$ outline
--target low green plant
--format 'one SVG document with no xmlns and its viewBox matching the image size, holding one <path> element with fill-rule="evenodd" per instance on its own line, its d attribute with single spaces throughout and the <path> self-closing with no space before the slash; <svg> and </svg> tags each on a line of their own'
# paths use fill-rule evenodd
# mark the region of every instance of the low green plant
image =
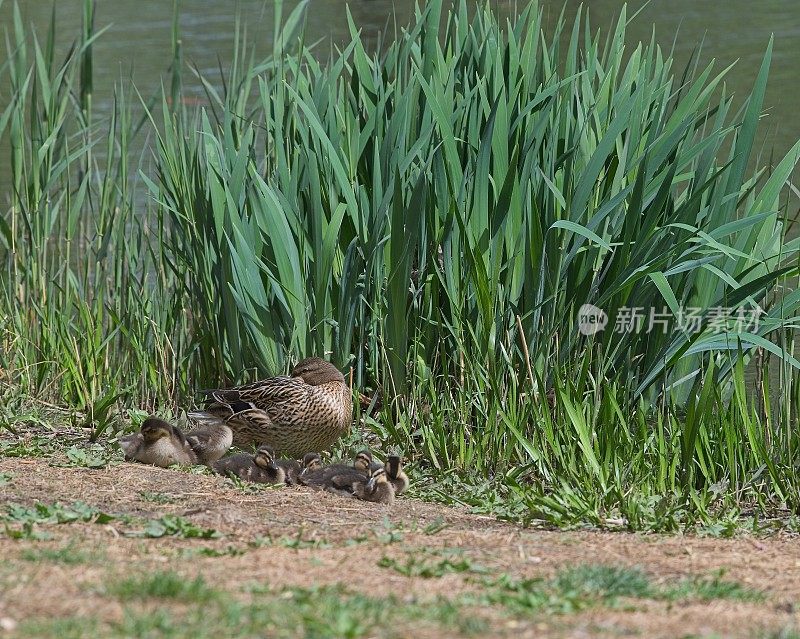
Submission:
<svg viewBox="0 0 800 639">
<path fill-rule="evenodd" d="M 429 535 L 435 535 L 448 527 L 447 522 L 441 517 L 437 517 L 431 522 L 426 525 L 423 530 L 424 534 Z"/>
<path fill-rule="evenodd" d="M 43 457 L 51 455 L 54 449 L 53 442 L 43 437 L 36 436 L 31 438 L 21 439 L 16 439 L 12 441 L 0 441 L 0 457 Z"/>
<path fill-rule="evenodd" d="M 142 531 L 131 533 L 134 536 L 141 536 L 149 538 L 158 538 L 168 536 L 187 538 L 214 539 L 222 537 L 221 533 L 213 529 L 200 527 L 180 516 L 170 515 L 165 515 L 157 519 L 152 519 L 148 521 Z"/>
<path fill-rule="evenodd" d="M 127 601 L 140 599 L 167 600 L 194 603 L 206 602 L 219 596 L 219 592 L 208 586 L 201 575 L 192 579 L 171 571 L 161 571 L 153 574 L 129 577 L 108 586 L 107 593 L 123 601 Z"/>
<path fill-rule="evenodd" d="M 52 538 L 52 534 L 41 528 L 42 525 L 78 522 L 107 523 L 113 520 L 113 516 L 83 502 L 77 501 L 69 506 L 65 506 L 59 503 L 51 504 L 36 503 L 32 508 L 12 502 L 6 505 L 6 512 L 0 516 L 4 529 L 4 534 L 11 539 L 22 539 L 47 540 Z"/>
<path fill-rule="evenodd" d="M 71 617 L 31 619 L 24 621 L 19 630 L 27 636 L 33 637 L 71 639 L 83 639 L 90 636 L 101 636 L 102 623 L 96 618 L 81 616 L 69 616 Z"/>
<path fill-rule="evenodd" d="M 96 563 L 99 559 L 97 553 L 87 551 L 77 547 L 73 542 L 68 545 L 60 548 L 49 548 L 45 547 L 37 548 L 31 548 L 23 550 L 20 556 L 23 560 L 31 562 L 42 562 L 57 563 L 67 565 L 79 565 L 91 563 Z"/>
<path fill-rule="evenodd" d="M 721 599 L 744 601 L 759 601 L 764 598 L 762 594 L 735 582 L 723 580 L 719 574 L 711 578 L 698 577 L 655 585 L 650 577 L 639 568 L 597 564 L 587 564 L 564 569 L 551 579 L 540 578 L 517 580 L 505 575 L 495 578 L 485 578 L 481 581 L 485 589 L 484 599 L 489 603 L 503 606 L 513 613 L 519 614 L 541 611 L 562 614 L 574 613 L 591 607 L 614 607 L 623 601 L 648 599 L 665 600 L 707 601 Z"/>
<path fill-rule="evenodd" d="M 405 560 L 399 560 L 385 555 L 377 562 L 379 567 L 393 570 L 398 573 L 408 577 L 431 578 L 438 578 L 448 574 L 459 573 L 482 573 L 486 570 L 462 554 L 454 554 L 450 553 L 441 558 L 435 556 L 440 553 L 421 553 L 417 551 L 407 554 Z M 430 559 L 431 554 L 435 555 Z"/>
<path fill-rule="evenodd" d="M 382 523 L 381 528 L 373 530 L 378 541 L 383 544 L 389 544 L 401 542 L 404 538 L 404 533 L 402 524 L 398 525 L 393 523 L 386 518 Z"/>
<path fill-rule="evenodd" d="M 139 496 L 142 500 L 159 504 L 167 504 L 177 502 L 177 497 L 160 492 L 144 491 L 140 491 Z"/>
<path fill-rule="evenodd" d="M 100 452 L 92 449 L 80 448 L 73 446 L 66 450 L 65 454 L 72 465 L 83 467 L 96 469 L 105 468 L 108 464 L 110 459 Z"/>
<path fill-rule="evenodd" d="M 606 565 L 583 565 L 560 571 L 553 581 L 553 586 L 564 597 L 571 600 L 584 599 L 589 600 L 612 601 L 622 597 L 646 598 L 652 595 L 652 586 L 649 578 L 641 569 Z"/>
<path fill-rule="evenodd" d="M 6 513 L 0 517 L 6 522 L 44 524 L 59 524 L 75 522 L 89 522 L 103 524 L 113 521 L 115 517 L 81 501 L 77 501 L 66 507 L 58 502 L 51 504 L 46 504 L 38 502 L 32 507 L 25 506 L 17 503 L 11 503 L 6 506 Z"/>
<path fill-rule="evenodd" d="M 186 557 L 200 556 L 205 557 L 215 557 L 238 556 L 245 554 L 247 549 L 229 545 L 222 549 L 219 549 L 211 547 L 193 548 L 186 548 L 181 550 L 181 556 Z"/>
<path fill-rule="evenodd" d="M 296 550 L 308 548 L 330 548 L 331 544 L 324 539 L 309 539 L 305 538 L 305 534 L 302 526 L 298 531 L 296 535 L 292 536 L 284 536 L 277 539 L 276 543 L 284 547 Z"/>
<path fill-rule="evenodd" d="M 709 577 L 694 577 L 680 581 L 676 584 L 667 585 L 661 589 L 658 598 L 673 600 L 690 600 L 709 601 L 723 599 L 750 602 L 756 602 L 764 600 L 764 594 L 734 581 L 723 579 L 722 573 Z"/>
</svg>

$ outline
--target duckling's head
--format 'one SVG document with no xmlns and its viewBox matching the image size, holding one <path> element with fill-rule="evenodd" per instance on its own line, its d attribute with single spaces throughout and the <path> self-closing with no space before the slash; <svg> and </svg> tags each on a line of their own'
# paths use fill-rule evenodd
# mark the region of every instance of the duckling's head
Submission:
<svg viewBox="0 0 800 639">
<path fill-rule="evenodd" d="M 390 455 L 387 459 L 387 463 L 385 468 L 387 476 L 394 488 L 396 494 L 401 494 L 407 490 L 410 484 L 408 476 L 402 469 L 401 458 L 397 455 Z"/>
<path fill-rule="evenodd" d="M 387 459 L 386 467 L 387 471 L 387 475 L 392 479 L 397 478 L 401 471 L 401 460 L 400 456 L 396 455 L 389 455 Z"/>
<path fill-rule="evenodd" d="M 254 463 L 258 466 L 265 469 L 275 469 L 274 458 L 275 455 L 274 450 L 271 446 L 263 445 L 258 448 L 254 457 Z"/>
<path fill-rule="evenodd" d="M 369 471 L 371 467 L 373 462 L 373 458 L 369 450 L 365 449 L 357 453 L 354 460 L 353 467 L 357 470 L 365 473 Z"/>
<path fill-rule="evenodd" d="M 345 379 L 343 374 L 334 365 L 327 361 L 317 357 L 311 357 L 301 361 L 291 370 L 291 376 L 302 378 L 304 382 L 310 385 L 315 386 L 335 381 L 344 383 Z"/>
<path fill-rule="evenodd" d="M 143 422 L 140 431 L 146 444 L 152 444 L 163 438 L 168 438 L 172 436 L 173 430 L 171 425 L 165 421 L 154 417 L 150 417 Z"/>
<path fill-rule="evenodd" d="M 302 461 L 303 471 L 308 472 L 316 471 L 322 467 L 322 461 L 321 457 L 318 453 L 310 452 L 305 454 Z"/>
<path fill-rule="evenodd" d="M 388 478 L 387 478 L 385 469 L 382 467 L 374 467 L 370 472 L 369 478 L 367 484 L 367 489 L 371 491 L 375 489 L 379 485 L 388 483 Z"/>
</svg>

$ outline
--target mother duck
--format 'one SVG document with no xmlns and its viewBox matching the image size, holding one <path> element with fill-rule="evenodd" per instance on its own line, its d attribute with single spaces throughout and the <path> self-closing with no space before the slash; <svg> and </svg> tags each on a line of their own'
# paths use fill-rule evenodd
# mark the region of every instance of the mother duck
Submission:
<svg viewBox="0 0 800 639">
<path fill-rule="evenodd" d="M 310 452 L 317 452 L 328 449 L 338 438 L 349 430 L 352 420 L 352 393 L 342 373 L 332 364 L 316 356 L 300 361 L 292 370 L 289 376 L 278 376 L 237 387 L 204 391 L 203 410 L 188 415 L 201 422 L 224 420 L 233 432 L 233 442 L 240 447 L 265 444 L 271 445 L 278 454 L 295 458 Z"/>
</svg>

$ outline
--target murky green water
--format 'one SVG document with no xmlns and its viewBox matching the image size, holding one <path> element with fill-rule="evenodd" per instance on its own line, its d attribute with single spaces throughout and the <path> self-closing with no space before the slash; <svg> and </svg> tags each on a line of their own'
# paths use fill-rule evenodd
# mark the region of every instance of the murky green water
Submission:
<svg viewBox="0 0 800 639">
<path fill-rule="evenodd" d="M 657 40 L 667 49 L 674 41 L 678 66 L 682 66 L 703 39 L 703 60 L 717 59 L 721 66 L 739 60 L 728 81 L 729 88 L 741 94 L 749 89 L 771 33 L 775 33 L 775 52 L 769 91 L 765 102 L 769 110 L 762 130 L 766 150 L 785 151 L 800 135 L 800 119 L 797 107 L 800 97 L 800 14 L 795 0 L 725 0 L 720 2 L 689 0 L 652 0 L 632 23 L 628 33 L 630 43 L 649 39 L 655 23 Z M 138 86 L 145 92 L 156 88 L 170 61 L 172 3 L 167 0 L 98 0 L 96 26 L 112 25 L 95 47 L 96 106 L 102 111 L 120 74 L 132 74 Z M 186 58 L 204 72 L 213 74 L 220 59 L 224 64 L 230 57 L 233 45 L 235 1 L 182 0 L 180 16 L 180 30 Z M 349 6 L 357 23 L 371 39 L 388 26 L 393 31 L 393 10 L 399 25 L 407 24 L 413 11 L 413 0 L 353 0 Z M 308 10 L 308 40 L 328 37 L 338 43 L 348 36 L 343 0 L 314 0 Z M 251 38 L 260 43 L 267 52 L 271 46 L 274 18 L 274 3 L 261 0 L 238 0 Z M 81 0 L 58 0 L 56 10 L 57 27 L 65 48 L 80 28 Z M 592 0 L 586 3 L 593 26 L 606 29 L 619 11 L 623 0 Z M 50 18 L 51 2 L 47 0 L 19 0 L 24 20 L 44 30 Z M 562 0 L 543 0 L 542 5 L 552 22 L 562 7 Z M 5 0 L 0 7 L 0 24 L 10 25 L 11 0 Z M 514 2 L 493 3 L 500 14 L 513 14 Z M 574 16 L 580 1 L 567 0 L 568 17 Z M 630 14 L 644 3 L 637 1 L 629 3 Z M 288 14 L 295 3 L 284 4 L 284 14 Z M 199 82 L 191 88 L 200 95 Z M 189 73 L 185 79 L 190 84 L 195 80 Z M 0 167 L 9 160 L 2 156 Z"/>
<path fill-rule="evenodd" d="M 667 50 L 675 45 L 676 69 L 680 71 L 702 42 L 701 61 L 717 60 L 720 69 L 738 59 L 738 64 L 728 77 L 728 89 L 742 95 L 750 89 L 771 33 L 775 34 L 775 49 L 770 83 L 765 102 L 768 111 L 760 132 L 765 159 L 758 163 L 763 166 L 770 151 L 781 156 L 800 135 L 800 119 L 797 106 L 800 98 L 800 11 L 796 11 L 797 0 L 727 0 L 720 2 L 689 0 L 652 0 L 632 22 L 627 33 L 631 48 L 641 40 L 649 41 L 655 23 L 657 41 Z M 95 122 L 109 112 L 114 83 L 130 75 L 143 95 L 153 95 L 169 68 L 171 53 L 172 3 L 167 0 L 101 0 L 97 3 L 96 28 L 109 27 L 94 46 Z M 179 25 L 185 60 L 211 79 L 218 78 L 218 65 L 226 66 L 232 55 L 236 6 L 240 7 L 248 38 L 264 53 L 270 51 L 275 17 L 275 4 L 261 0 L 216 1 L 206 0 L 181 0 Z M 413 16 L 413 0 L 353 0 L 348 6 L 366 37 L 376 43 L 380 32 L 393 32 L 396 24 L 405 25 Z M 326 48 L 349 38 L 344 0 L 313 0 L 307 12 L 307 41 L 323 39 L 319 46 L 322 56 Z M 65 51 L 80 31 L 82 0 L 59 0 L 55 7 L 60 51 Z M 18 0 L 24 23 L 35 25 L 43 37 L 50 19 L 52 3 L 48 0 Z M 623 6 L 622 0 L 590 0 L 588 9 L 593 28 L 608 29 Z M 9 153 L 6 141 L 0 141 L 0 206 L 8 203 Z M 194 93 L 202 102 L 203 88 L 188 70 L 184 75 L 185 92 L 190 102 Z M 548 23 L 555 23 L 562 6 L 562 0 L 541 0 Z M 0 25 L 11 28 L 12 0 L 0 0 Z M 507 17 L 514 12 L 515 3 L 497 2 L 492 4 L 498 13 Z M 581 4 L 578 0 L 567 0 L 567 18 L 571 21 Z M 9 88 L 0 86 L 0 105 L 7 103 Z M 285 17 L 296 4 L 289 1 L 282 9 Z M 629 6 L 629 16 L 644 3 L 632 2 Z M 5 59 L 5 46 L 1 47 L 3 63 Z"/>
</svg>

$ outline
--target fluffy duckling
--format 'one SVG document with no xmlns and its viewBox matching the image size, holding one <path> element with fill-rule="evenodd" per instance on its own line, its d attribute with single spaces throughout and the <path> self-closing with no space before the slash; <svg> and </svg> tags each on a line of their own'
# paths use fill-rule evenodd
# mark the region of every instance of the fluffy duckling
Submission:
<svg viewBox="0 0 800 639">
<path fill-rule="evenodd" d="M 281 459 L 275 460 L 275 464 L 284 470 L 286 477 L 285 481 L 287 485 L 295 485 L 299 483 L 299 477 L 322 468 L 322 461 L 319 453 L 311 452 L 305 454 L 302 461 L 290 459 Z"/>
<path fill-rule="evenodd" d="M 210 465 L 223 457 L 231 446 L 233 441 L 233 430 L 225 423 L 220 421 L 198 428 L 186 433 L 186 438 L 201 464 Z"/>
<path fill-rule="evenodd" d="M 387 463 L 385 468 L 387 477 L 394 489 L 396 495 L 402 494 L 408 487 L 410 482 L 406 473 L 402 470 L 401 457 L 397 455 L 390 455 L 387 459 Z"/>
<path fill-rule="evenodd" d="M 125 459 L 129 461 L 133 460 L 166 468 L 174 464 L 184 464 L 191 465 L 197 463 L 197 456 L 184 435 L 180 429 L 159 418 L 149 417 L 142 425 L 139 433 L 119 438 L 119 443 L 125 455 Z"/>
<path fill-rule="evenodd" d="M 274 455 L 274 449 L 270 446 L 264 445 L 259 447 L 254 455 L 242 453 L 225 457 L 211 464 L 212 468 L 217 472 L 224 475 L 234 475 L 245 480 L 258 483 L 281 484 L 285 483 L 286 475 L 285 470 L 275 464 Z"/>
<path fill-rule="evenodd" d="M 322 459 L 319 453 L 312 452 L 306 454 L 303 459 L 301 475 L 304 475 L 322 468 L 323 466 Z"/>
<path fill-rule="evenodd" d="M 390 505 L 394 502 L 395 490 L 387 475 L 386 469 L 382 468 L 371 468 L 369 477 L 366 480 L 362 477 L 353 482 L 352 487 L 354 496 L 361 500 Z"/>
<path fill-rule="evenodd" d="M 367 450 L 361 450 L 355 457 L 352 465 L 340 464 L 334 464 L 301 474 L 298 478 L 298 484 L 319 488 L 339 487 L 352 493 L 351 486 L 353 478 L 368 477 L 373 461 L 371 453 Z"/>
</svg>

